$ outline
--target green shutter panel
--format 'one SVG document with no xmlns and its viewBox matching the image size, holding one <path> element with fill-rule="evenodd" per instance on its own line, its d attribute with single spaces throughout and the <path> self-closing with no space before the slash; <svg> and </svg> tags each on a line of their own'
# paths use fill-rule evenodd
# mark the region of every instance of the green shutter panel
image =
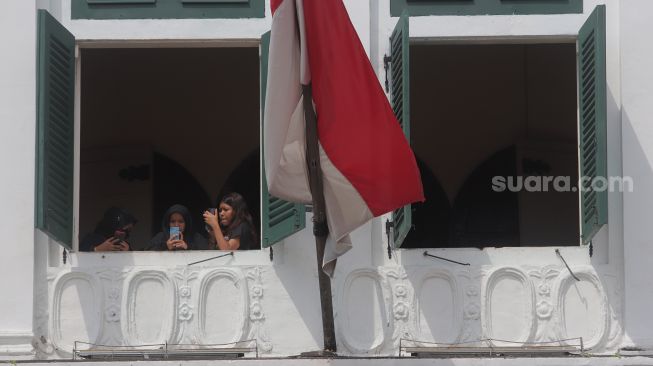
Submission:
<svg viewBox="0 0 653 366">
<path fill-rule="evenodd" d="M 73 221 L 73 174 L 74 152 L 74 95 L 75 73 L 75 38 L 45 10 L 38 10 L 38 47 L 37 74 L 38 106 L 36 156 L 36 226 L 69 249 L 72 249 Z"/>
<path fill-rule="evenodd" d="M 405 12 L 400 18 L 390 38 L 391 66 L 390 78 L 391 88 L 391 103 L 395 114 L 403 130 L 408 141 L 410 142 L 410 130 L 409 63 L 409 18 Z M 394 243 L 395 247 L 400 247 L 411 228 L 412 222 L 411 205 L 409 204 L 393 212 L 394 234 Z"/>
<path fill-rule="evenodd" d="M 268 247 L 293 234 L 305 228 L 305 206 L 302 204 L 291 203 L 272 196 L 268 191 L 264 168 L 265 164 L 261 164 L 262 188 L 262 247 Z M 270 38 L 270 31 L 261 36 L 261 67 L 260 71 L 261 81 L 261 110 L 264 112 L 267 79 L 268 61 Z M 262 113 L 261 122 L 261 131 L 263 131 L 263 117 L 264 113 Z M 264 149 L 261 149 L 263 155 Z"/>
<path fill-rule="evenodd" d="M 606 99 L 606 58 L 605 5 L 597 6 L 579 32 L 577 49 L 578 53 L 579 121 L 580 165 L 581 177 L 586 177 L 590 182 L 583 183 L 581 194 L 582 237 L 583 243 L 589 243 L 593 237 L 603 225 L 607 223 L 608 210 L 607 203 L 607 189 L 600 192 L 591 190 L 591 181 L 597 178 L 607 178 L 607 143 L 606 136 L 607 122 Z"/>
</svg>

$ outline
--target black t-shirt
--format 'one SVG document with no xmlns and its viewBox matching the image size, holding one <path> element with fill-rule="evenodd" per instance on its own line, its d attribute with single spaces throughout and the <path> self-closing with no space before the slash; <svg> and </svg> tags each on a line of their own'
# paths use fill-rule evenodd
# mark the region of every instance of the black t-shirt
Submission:
<svg viewBox="0 0 653 366">
<path fill-rule="evenodd" d="M 252 230 L 246 222 L 243 222 L 232 228 L 226 233 L 225 238 L 227 241 L 231 239 L 239 238 L 240 244 L 238 250 L 247 250 L 251 249 L 254 245 L 254 238 L 252 234 Z"/>
</svg>

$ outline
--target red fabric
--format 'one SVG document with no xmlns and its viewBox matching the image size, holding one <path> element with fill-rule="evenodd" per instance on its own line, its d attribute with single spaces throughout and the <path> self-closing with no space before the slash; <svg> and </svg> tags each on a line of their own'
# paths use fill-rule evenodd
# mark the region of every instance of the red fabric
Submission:
<svg viewBox="0 0 653 366">
<path fill-rule="evenodd" d="M 304 0 L 305 27 L 314 98 L 318 120 L 318 132 L 320 141 L 329 158 L 337 168 L 351 183 L 361 195 L 375 217 L 409 203 L 424 200 L 420 175 L 413 153 L 397 121 L 341 0 Z"/>
<path fill-rule="evenodd" d="M 270 0 L 271 12 L 273 16 L 276 10 L 283 1 L 284 0 Z M 294 0 L 290 0 L 288 1 L 292 1 Z"/>
</svg>

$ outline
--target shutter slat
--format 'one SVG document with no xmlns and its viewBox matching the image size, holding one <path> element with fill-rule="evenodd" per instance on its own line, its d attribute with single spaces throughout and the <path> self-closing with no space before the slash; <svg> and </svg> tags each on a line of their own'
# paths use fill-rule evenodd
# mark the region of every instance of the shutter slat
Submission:
<svg viewBox="0 0 653 366">
<path fill-rule="evenodd" d="M 268 191 L 264 168 L 265 164 L 261 164 L 262 185 L 261 189 L 263 206 L 262 213 L 262 247 L 268 247 L 301 230 L 305 228 L 305 205 L 298 203 L 293 203 L 285 201 L 270 195 Z M 268 65 L 270 31 L 261 36 L 261 68 L 260 72 L 261 80 L 261 110 L 263 111 L 265 103 L 265 99 Z M 261 131 L 263 131 L 263 119 L 261 116 Z"/>
<path fill-rule="evenodd" d="M 586 178 L 581 194 L 582 220 L 582 239 L 584 243 L 589 243 L 598 230 L 607 222 L 607 191 L 599 192 L 592 190 L 591 182 L 598 177 L 607 177 L 607 153 L 606 130 L 607 126 L 605 60 L 605 5 L 597 6 L 579 32 L 578 41 L 579 52 L 578 69 L 580 124 L 579 128 L 581 176 Z"/>
<path fill-rule="evenodd" d="M 68 249 L 72 249 L 73 213 L 73 201 L 74 91 L 75 63 L 74 56 L 75 38 L 45 10 L 38 10 L 38 17 L 38 88 L 37 164 L 36 179 L 36 226 Z"/>
<path fill-rule="evenodd" d="M 390 75 L 391 93 L 390 100 L 393 111 L 408 141 L 410 142 L 410 123 L 409 64 L 409 18 L 407 14 L 403 14 L 399 19 L 396 26 L 391 35 L 390 40 L 390 50 L 391 60 Z M 392 215 L 392 219 L 394 227 L 394 233 L 393 238 L 395 247 L 400 247 L 411 228 L 411 205 L 407 205 L 394 211 Z"/>
</svg>

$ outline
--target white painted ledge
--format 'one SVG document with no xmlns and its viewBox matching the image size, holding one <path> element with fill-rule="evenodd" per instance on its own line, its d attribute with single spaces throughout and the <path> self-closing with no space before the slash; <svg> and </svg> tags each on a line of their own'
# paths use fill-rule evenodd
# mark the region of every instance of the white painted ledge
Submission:
<svg viewBox="0 0 653 366">
<path fill-rule="evenodd" d="M 0 359 L 5 358 L 23 358 L 15 356 L 33 356 L 34 354 L 32 344 L 31 344 L 33 336 L 32 332 L 6 331 L 0 331 Z"/>
</svg>

